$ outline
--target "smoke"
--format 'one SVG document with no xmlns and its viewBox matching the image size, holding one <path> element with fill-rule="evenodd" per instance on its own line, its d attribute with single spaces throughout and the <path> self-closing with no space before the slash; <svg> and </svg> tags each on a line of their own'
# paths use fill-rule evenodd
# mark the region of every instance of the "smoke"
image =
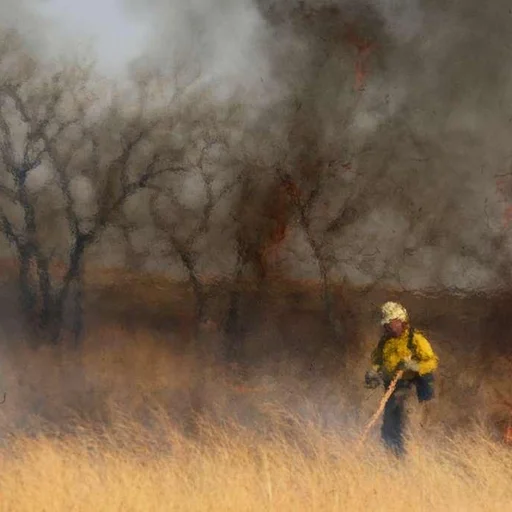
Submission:
<svg viewBox="0 0 512 512">
<path fill-rule="evenodd" d="M 181 70 L 200 76 L 202 82 L 210 84 L 222 98 L 228 98 L 241 90 L 247 99 L 251 94 L 257 103 L 263 99 L 255 97 L 262 92 L 261 84 L 270 78 L 267 67 L 268 57 L 263 50 L 267 36 L 267 27 L 251 0 L 194 0 L 184 3 L 177 0 L 166 1 L 152 0 L 145 2 L 137 0 L 126 0 L 126 4 L 133 14 L 145 20 L 152 28 L 149 43 L 149 53 L 143 57 L 144 66 L 176 71 Z"/>
<path fill-rule="evenodd" d="M 434 287 L 464 289 L 494 288 L 510 279 L 510 272 L 499 274 L 504 259 L 509 260 L 508 250 L 496 250 L 496 240 L 506 234 L 500 220 L 502 206 L 496 193 L 495 175 L 503 171 L 509 156 L 508 141 L 511 135 L 510 66 L 512 35 L 509 29 L 511 13 L 506 1 L 485 5 L 469 2 L 444 3 L 436 1 L 410 2 L 371 1 L 363 2 L 336 1 L 326 2 L 261 2 L 261 11 L 278 32 L 292 33 L 301 41 L 306 41 L 310 57 L 307 70 L 291 67 L 289 83 L 301 82 L 304 97 L 309 103 L 307 119 L 316 121 L 314 129 L 323 143 L 351 147 L 349 153 L 357 152 L 359 147 L 371 148 L 372 155 L 360 158 L 360 167 L 365 173 L 380 165 L 388 151 L 393 152 L 384 182 L 376 183 L 371 195 L 373 208 L 334 241 L 339 260 L 345 262 L 338 271 L 362 283 L 374 280 L 385 274 L 407 287 Z M 375 45 L 368 52 L 364 70 L 357 69 L 357 44 L 361 47 Z M 364 92 L 355 98 L 352 85 L 357 72 L 363 74 Z M 340 140 L 340 130 L 347 124 L 349 128 Z M 352 122 L 347 123 L 347 116 L 352 113 Z"/>
<path fill-rule="evenodd" d="M 0 28 L 5 29 L 15 29 L 21 34 L 33 53 L 42 60 L 49 63 L 60 60 L 93 60 L 99 72 L 104 75 L 118 79 L 126 79 L 127 64 L 142 53 L 145 49 L 148 28 L 138 20 L 127 18 L 122 0 L 92 0 L 86 3 L 75 0 L 2 0 L 0 7 Z"/>
<path fill-rule="evenodd" d="M 133 58 L 132 68 L 163 71 L 168 77 L 182 73 L 210 87 L 220 100 L 241 104 L 248 113 L 242 124 L 233 130 L 233 140 L 252 134 L 245 143 L 259 163 L 286 159 L 294 173 L 307 181 L 325 162 L 348 163 L 369 182 L 355 208 L 355 220 L 329 239 L 338 264 L 332 273 L 364 284 L 384 278 L 409 288 L 438 286 L 460 289 L 493 288 L 512 281 L 510 261 L 512 241 L 502 222 L 503 204 L 496 190 L 496 175 L 508 172 L 512 114 L 511 61 L 512 52 L 511 9 L 505 0 L 488 3 L 458 0 L 447 4 L 441 0 L 194 0 L 184 3 L 177 0 L 122 0 L 118 2 L 88 3 L 93 38 L 110 31 L 113 39 L 120 36 L 115 27 L 137 26 L 136 37 L 127 36 L 114 53 L 104 49 L 110 70 L 117 69 L 113 61 Z M 71 19 L 82 19 L 79 11 L 61 11 L 59 0 L 46 2 L 5 0 L 0 8 L 1 24 L 21 28 L 41 53 L 51 54 L 51 35 L 74 31 Z M 292 226 L 286 249 L 294 275 L 312 275 L 316 272 L 306 240 L 298 226 Z M 354 183 L 339 176 L 322 199 L 331 209 L 343 202 Z M 201 201 L 200 185 L 191 180 L 184 190 L 189 202 Z"/>
<path fill-rule="evenodd" d="M 364 284 L 386 276 L 393 282 L 410 288 L 447 287 L 457 289 L 494 288 L 510 278 L 510 239 L 501 222 L 503 206 L 496 192 L 495 175 L 507 171 L 512 112 L 510 59 L 512 51 L 511 12 L 506 0 L 486 4 L 474 1 L 398 0 L 268 0 L 171 2 L 126 0 L 133 14 L 147 20 L 154 27 L 146 62 L 169 71 L 186 61 L 227 98 L 231 97 L 261 109 L 257 124 L 270 132 L 278 124 L 286 134 L 261 146 L 261 162 L 280 143 L 286 156 L 302 174 L 322 160 L 350 160 L 360 173 L 371 173 L 389 157 L 384 173 L 366 193 L 359 219 L 331 240 L 339 263 L 334 273 Z M 315 273 L 304 237 L 295 231 L 289 254 L 295 255 L 293 274 L 310 275 Z M 326 202 L 342 202 L 344 192 L 333 189 Z"/>
</svg>

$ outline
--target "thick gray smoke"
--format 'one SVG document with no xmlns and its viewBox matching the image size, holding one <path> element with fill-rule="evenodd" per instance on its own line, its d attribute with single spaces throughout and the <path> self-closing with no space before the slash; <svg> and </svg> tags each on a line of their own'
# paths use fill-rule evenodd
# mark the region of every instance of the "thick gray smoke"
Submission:
<svg viewBox="0 0 512 512">
<path fill-rule="evenodd" d="M 350 221 L 343 217 L 343 229 L 330 230 L 328 257 L 337 261 L 330 274 L 366 284 L 382 279 L 411 288 L 448 287 L 459 289 L 477 289 L 511 283 L 512 241 L 501 219 L 504 206 L 496 189 L 496 176 L 508 172 L 512 109 L 511 74 L 512 34 L 509 1 L 498 0 L 488 4 L 474 1 L 406 0 L 195 0 L 187 2 L 156 0 L 124 0 L 128 15 L 150 27 L 146 53 L 133 66 L 199 76 L 202 83 L 210 85 L 221 99 L 234 99 L 258 114 L 234 131 L 252 133 L 259 162 L 286 162 L 288 172 L 314 182 L 313 169 L 327 167 L 333 171 L 320 199 L 327 213 L 347 202 Z M 285 244 L 289 266 L 297 276 L 317 276 L 318 270 L 302 228 L 293 225 Z M 2 2 L 3 24 L 31 27 L 30 2 Z M 314 226 L 323 227 L 319 205 Z M 52 27 L 40 26 L 38 30 L 47 37 Z"/>
<path fill-rule="evenodd" d="M 198 65 L 208 77 L 232 92 L 242 85 L 247 90 L 246 101 L 254 101 L 255 92 L 277 107 L 291 101 L 300 104 L 301 113 L 291 118 L 289 155 L 294 155 L 296 165 L 314 166 L 315 154 L 329 153 L 340 159 L 350 158 L 362 173 L 386 164 L 385 178 L 377 180 L 370 195 L 372 208 L 362 208 L 358 219 L 331 240 L 339 262 L 334 272 L 365 284 L 382 277 L 410 288 L 449 287 L 458 289 L 493 288 L 510 280 L 511 242 L 501 219 L 504 205 L 496 191 L 496 175 L 507 171 L 512 109 L 510 59 L 512 55 L 511 9 L 507 0 L 493 2 L 421 0 L 309 0 L 197 1 L 187 3 L 131 0 L 127 3 L 140 15 L 145 14 L 155 28 L 150 52 L 156 63 L 168 68 L 178 55 Z M 314 275 L 316 270 L 298 233 L 291 248 L 293 271 L 299 275 Z M 283 117 L 291 115 L 285 107 Z"/>
<path fill-rule="evenodd" d="M 222 97 L 226 98 L 242 90 L 245 94 L 245 100 L 251 97 L 255 102 L 268 101 L 268 98 L 255 98 L 254 95 L 271 94 L 271 84 L 267 81 L 272 78 L 268 69 L 269 55 L 266 46 L 269 36 L 269 29 L 252 0 L 193 0 L 189 2 L 151 0 L 147 2 L 136 0 L 125 0 L 133 15 L 146 20 L 151 29 L 149 44 L 149 52 L 141 58 L 145 66 L 177 71 L 185 69 L 187 73 L 200 75 L 202 81 L 211 84 Z"/>
</svg>

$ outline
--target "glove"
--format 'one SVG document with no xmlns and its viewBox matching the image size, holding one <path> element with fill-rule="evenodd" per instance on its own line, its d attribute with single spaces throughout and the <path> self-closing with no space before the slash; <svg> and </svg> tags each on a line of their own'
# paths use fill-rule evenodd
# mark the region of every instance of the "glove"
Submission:
<svg viewBox="0 0 512 512">
<path fill-rule="evenodd" d="M 382 383 L 382 379 L 379 373 L 373 370 L 371 370 L 366 372 L 365 377 L 365 383 L 366 387 L 370 389 L 374 389 L 378 387 Z"/>
<path fill-rule="evenodd" d="M 411 359 L 409 359 L 401 362 L 398 367 L 401 370 L 406 371 L 419 372 L 419 363 Z"/>
</svg>

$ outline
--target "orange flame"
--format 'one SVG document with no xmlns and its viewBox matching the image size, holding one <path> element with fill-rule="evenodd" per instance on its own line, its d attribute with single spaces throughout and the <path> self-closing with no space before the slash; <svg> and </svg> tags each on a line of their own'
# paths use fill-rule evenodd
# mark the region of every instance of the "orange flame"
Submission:
<svg viewBox="0 0 512 512">
<path fill-rule="evenodd" d="M 274 224 L 273 228 L 266 241 L 262 251 L 263 266 L 267 267 L 275 263 L 278 256 L 280 246 L 287 236 L 289 229 L 289 221 L 290 199 L 298 198 L 300 194 L 300 190 L 292 180 L 288 179 L 281 184 L 277 190 L 277 196 L 270 216 Z"/>
<path fill-rule="evenodd" d="M 509 225 L 512 221 L 512 206 L 508 206 L 505 210 L 503 216 L 503 220 L 505 227 L 508 227 Z"/>
<path fill-rule="evenodd" d="M 512 415 L 511 418 L 509 421 L 509 423 L 505 429 L 504 436 L 504 442 L 507 444 L 512 445 Z"/>
<path fill-rule="evenodd" d="M 358 91 L 364 90 L 366 80 L 368 73 L 366 69 L 366 62 L 370 54 L 376 46 L 376 44 L 357 34 L 353 26 L 349 25 L 346 32 L 345 39 L 348 43 L 356 49 L 357 54 L 355 64 L 355 84 L 354 88 Z"/>
</svg>

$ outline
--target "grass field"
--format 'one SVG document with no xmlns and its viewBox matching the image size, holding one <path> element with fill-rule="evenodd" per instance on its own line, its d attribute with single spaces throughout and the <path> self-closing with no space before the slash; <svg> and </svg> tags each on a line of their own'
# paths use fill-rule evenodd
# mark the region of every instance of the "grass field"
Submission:
<svg viewBox="0 0 512 512">
<path fill-rule="evenodd" d="M 378 334 L 372 318 L 356 319 L 360 346 L 352 348 L 349 359 L 344 361 L 334 347 L 321 347 L 321 305 L 310 290 L 278 290 L 268 296 L 275 301 L 245 332 L 251 368 L 241 378 L 237 368 L 221 365 L 214 355 L 220 341 L 214 327 L 203 336 L 200 354 L 187 348 L 190 338 L 187 293 L 164 280 L 141 281 L 108 274 L 89 289 L 87 336 L 79 350 L 45 347 L 31 349 L 7 328 L 19 323 L 12 311 L 15 303 L 8 291 L 8 281 L 2 286 L 3 341 L 0 347 L 0 393 L 7 391 L 7 400 L 0 408 L 0 511 L 343 511 L 509 511 L 512 503 L 512 443 L 503 442 L 510 410 L 512 359 L 507 351 L 509 303 L 504 301 L 496 322 L 496 306 L 483 299 L 469 300 L 409 297 L 406 302 L 421 327 L 425 326 L 441 360 L 436 397 L 425 425 L 418 405 L 412 402 L 408 458 L 398 464 L 380 445 L 377 424 L 362 452 L 357 452 L 355 441 L 380 401 L 381 393 L 369 393 L 362 384 L 369 354 Z M 355 310 L 364 313 L 384 299 L 385 295 L 348 300 Z"/>
<path fill-rule="evenodd" d="M 1 383 L 8 392 L 6 403 L 0 407 L 0 510 L 25 511 L 336 511 L 507 511 L 512 503 L 512 448 L 479 421 L 479 403 L 473 396 L 442 395 L 432 422 L 421 428 L 417 420 L 420 414 L 413 403 L 408 458 L 399 464 L 381 448 L 376 428 L 362 452 L 355 451 L 355 439 L 377 405 L 379 393 L 368 397 L 360 382 L 364 362 L 351 373 L 337 377 L 308 379 L 302 368 L 291 360 L 257 367 L 243 383 L 225 369 L 186 353 L 175 353 L 168 348 L 168 338 L 144 331 L 128 333 L 119 328 L 104 329 L 88 339 L 80 353 L 46 348 L 35 352 L 21 346 L 1 354 Z M 467 421 L 468 408 L 475 421 Z"/>
<path fill-rule="evenodd" d="M 271 433 L 260 433 L 234 426 L 214 427 L 207 423 L 201 426 L 195 438 L 191 440 L 164 424 L 158 433 L 146 431 L 139 425 L 123 422 L 104 432 L 83 431 L 79 437 L 63 437 L 17 438 L 1 453 L 0 510 L 25 511 L 278 511 L 333 511 L 337 510 L 366 511 L 508 511 L 512 502 L 512 452 L 476 433 L 435 442 L 411 441 L 409 459 L 399 465 L 373 444 L 359 455 L 353 445 L 335 433 L 324 433 L 312 425 L 304 426 L 301 434 L 291 438 L 277 428 Z"/>
</svg>

